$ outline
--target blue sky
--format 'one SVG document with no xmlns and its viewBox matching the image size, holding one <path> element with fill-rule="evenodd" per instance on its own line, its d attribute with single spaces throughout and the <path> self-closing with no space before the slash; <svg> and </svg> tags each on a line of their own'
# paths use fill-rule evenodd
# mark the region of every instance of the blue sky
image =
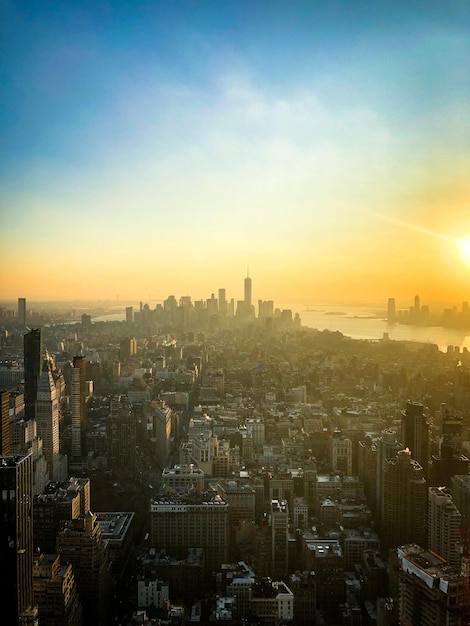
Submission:
<svg viewBox="0 0 470 626">
<path fill-rule="evenodd" d="M 0 116 L 3 260 L 7 276 L 0 296 L 67 297 L 72 272 L 77 295 L 110 297 L 117 292 L 137 298 L 149 281 L 161 286 L 163 299 L 169 290 L 202 297 L 222 286 L 240 288 L 246 264 L 269 294 L 311 302 L 313 294 L 348 296 L 369 284 L 369 297 L 382 299 L 387 291 L 419 289 L 435 298 L 458 297 L 468 280 L 468 265 L 458 260 L 457 240 L 470 234 L 468 189 L 470 122 L 470 8 L 467 2 L 6 2 L 2 4 L 1 79 L 3 94 Z M 55 278 L 42 285 L 39 278 L 45 267 L 44 249 L 57 260 Z M 79 245 L 84 253 L 83 275 L 71 270 L 65 259 Z"/>
</svg>

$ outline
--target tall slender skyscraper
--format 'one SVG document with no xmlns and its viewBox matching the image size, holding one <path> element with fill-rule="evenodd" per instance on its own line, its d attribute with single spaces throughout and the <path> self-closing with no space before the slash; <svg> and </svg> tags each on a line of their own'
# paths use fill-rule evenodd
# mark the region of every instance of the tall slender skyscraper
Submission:
<svg viewBox="0 0 470 626">
<path fill-rule="evenodd" d="M 219 314 L 223 316 L 227 316 L 227 308 L 226 291 L 223 287 L 218 290 L 218 300 Z"/>
<path fill-rule="evenodd" d="M 244 301 L 247 314 L 250 313 L 251 309 L 252 301 L 252 283 L 251 279 L 247 273 L 247 276 L 244 281 Z"/>
<path fill-rule="evenodd" d="M 45 456 L 49 473 L 51 480 L 59 480 L 60 476 L 59 459 L 59 404 L 55 385 L 53 379 L 49 359 L 45 358 L 43 362 L 42 372 L 39 382 L 36 404 L 36 418 L 38 435 L 42 438 L 43 442 Z"/>
<path fill-rule="evenodd" d="M 32 329 L 24 335 L 24 386 L 25 418 L 33 418 L 35 415 L 35 407 L 42 362 L 42 354 L 43 350 L 42 345 L 41 329 Z"/>
<path fill-rule="evenodd" d="M 0 455 L 6 455 L 10 454 L 10 436 L 9 413 L 9 399 L 10 393 L 5 390 L 0 392 Z"/>
<path fill-rule="evenodd" d="M 286 500 L 271 500 L 271 512 L 270 516 L 271 534 L 271 557 L 272 577 L 276 580 L 281 580 L 287 575 L 288 569 L 288 505 Z"/>
<path fill-rule="evenodd" d="M 75 461 L 79 459 L 85 454 L 86 416 L 86 357 L 82 356 L 74 356 L 73 361 L 73 366 L 71 372 L 71 403 L 72 425 L 72 457 Z"/>
<path fill-rule="evenodd" d="M 26 298 L 18 298 L 18 323 L 20 327 L 24 330 L 26 327 Z"/>
<path fill-rule="evenodd" d="M 380 504 L 381 518 L 380 522 L 382 546 L 386 548 L 395 548 L 400 545 L 413 541 L 421 545 L 425 545 L 427 540 L 427 485 L 422 473 L 422 468 L 418 462 L 413 459 L 409 450 L 402 450 L 393 458 L 384 460 L 382 472 L 381 500 Z"/>
<path fill-rule="evenodd" d="M 460 533 L 461 515 L 459 511 L 453 502 L 451 494 L 443 487 L 430 487 L 428 494 L 428 543 L 429 549 L 443 557 L 448 563 L 460 569 L 461 561 L 461 548 L 462 546 Z"/>
<path fill-rule="evenodd" d="M 428 476 L 430 456 L 429 455 L 429 426 L 427 417 L 424 413 L 424 408 L 421 403 L 408 401 L 405 409 L 402 413 L 401 428 L 402 426 L 401 439 L 404 446 L 410 449 L 412 456 L 422 467 L 424 472 L 424 477 Z"/>
<path fill-rule="evenodd" d="M 33 563 L 32 490 L 32 455 L 19 456 L 0 456 L 0 561 L 3 573 L 2 580 L 2 596 L 1 609 L 2 623 L 14 625 L 37 625 L 37 609 L 34 608 L 32 574 Z"/>
</svg>

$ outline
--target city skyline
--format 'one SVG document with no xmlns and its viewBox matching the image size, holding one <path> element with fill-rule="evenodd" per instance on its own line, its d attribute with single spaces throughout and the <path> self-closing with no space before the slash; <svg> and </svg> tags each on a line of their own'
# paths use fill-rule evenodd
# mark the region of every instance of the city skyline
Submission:
<svg viewBox="0 0 470 626">
<path fill-rule="evenodd" d="M 190 293 L 205 297 L 221 288 L 237 300 L 243 297 L 241 278 L 247 265 L 254 283 L 253 300 L 269 298 L 281 303 L 310 303 L 321 300 L 386 302 L 389 296 L 408 302 L 417 292 L 428 303 L 467 301 L 470 275 L 469 146 L 470 65 L 470 7 L 456 0 L 446 3 L 394 3 L 390 7 L 369 3 L 255 3 L 153 3 L 63 2 L 60 7 L 17 2 L 2 6 L 4 107 L 0 119 L 0 139 L 4 147 L 1 168 L 1 300 L 25 296 L 29 302 L 66 299 L 140 301 Z"/>
</svg>

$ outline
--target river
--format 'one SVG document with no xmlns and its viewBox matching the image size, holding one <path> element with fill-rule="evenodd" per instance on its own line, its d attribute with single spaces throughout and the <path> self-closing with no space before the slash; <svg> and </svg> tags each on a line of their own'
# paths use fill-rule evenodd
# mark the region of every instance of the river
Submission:
<svg viewBox="0 0 470 626">
<path fill-rule="evenodd" d="M 321 330 L 325 329 L 333 331 L 338 331 L 354 339 L 382 339 L 386 332 L 391 340 L 402 341 L 410 341 L 437 344 L 440 350 L 446 352 L 448 345 L 470 349 L 470 331 L 448 328 L 440 326 L 415 326 L 396 323 L 391 325 L 386 321 L 384 312 L 382 317 L 377 313 L 377 309 L 363 307 L 340 305 L 321 305 L 302 310 L 297 309 L 301 317 L 302 325 Z"/>
</svg>

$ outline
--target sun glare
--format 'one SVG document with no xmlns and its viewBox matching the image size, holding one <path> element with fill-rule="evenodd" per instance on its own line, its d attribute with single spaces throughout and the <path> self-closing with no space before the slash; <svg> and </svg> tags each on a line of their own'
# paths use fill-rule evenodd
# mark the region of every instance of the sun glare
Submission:
<svg viewBox="0 0 470 626">
<path fill-rule="evenodd" d="M 470 234 L 460 241 L 460 243 L 461 251 L 462 255 L 466 262 L 470 265 Z"/>
</svg>

